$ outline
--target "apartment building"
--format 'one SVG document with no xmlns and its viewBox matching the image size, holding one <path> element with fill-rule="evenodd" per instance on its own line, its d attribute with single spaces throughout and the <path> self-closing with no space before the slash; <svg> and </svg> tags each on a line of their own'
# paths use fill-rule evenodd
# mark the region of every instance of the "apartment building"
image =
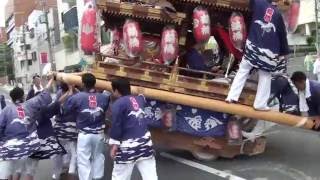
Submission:
<svg viewBox="0 0 320 180">
<path fill-rule="evenodd" d="M 37 73 L 38 74 L 41 70 L 38 54 L 37 48 L 38 46 L 38 42 L 45 45 L 46 39 L 46 31 L 39 36 L 37 35 L 39 34 L 34 27 L 29 26 L 32 22 L 36 21 L 35 19 L 39 18 L 40 14 L 41 14 L 43 18 L 43 10 L 49 11 L 49 18 L 50 35 L 52 35 L 52 43 L 59 43 L 60 39 L 59 28 L 55 28 L 58 24 L 58 19 L 57 0 L 10 0 L 7 2 L 5 15 L 6 21 L 6 27 L 7 45 L 13 49 L 14 69 L 15 77 L 17 81 L 27 85 L 32 80 L 32 76 Z M 44 22 L 42 17 L 42 22 L 39 21 L 38 25 L 43 27 Z"/>
</svg>

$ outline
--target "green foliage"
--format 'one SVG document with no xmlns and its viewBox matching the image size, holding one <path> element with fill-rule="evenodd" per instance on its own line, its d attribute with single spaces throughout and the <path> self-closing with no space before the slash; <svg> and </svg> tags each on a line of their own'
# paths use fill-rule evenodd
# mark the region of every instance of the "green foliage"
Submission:
<svg viewBox="0 0 320 180">
<path fill-rule="evenodd" d="M 12 76 L 13 74 L 13 66 L 12 53 L 12 49 L 11 49 L 5 44 L 0 44 L 0 77 L 7 76 Z"/>
<path fill-rule="evenodd" d="M 70 52 L 72 52 L 76 50 L 77 48 L 77 39 L 76 35 L 72 34 L 68 34 L 64 36 L 63 35 L 62 40 L 64 44 L 65 49 Z"/>
<path fill-rule="evenodd" d="M 305 40 L 307 40 L 307 44 L 310 46 L 313 46 L 316 42 L 316 37 L 314 36 L 310 36 Z"/>
</svg>

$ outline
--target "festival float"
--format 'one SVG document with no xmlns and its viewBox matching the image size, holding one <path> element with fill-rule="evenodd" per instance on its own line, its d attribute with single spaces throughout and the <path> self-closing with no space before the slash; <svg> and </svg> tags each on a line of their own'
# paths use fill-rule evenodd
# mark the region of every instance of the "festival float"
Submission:
<svg viewBox="0 0 320 180">
<path fill-rule="evenodd" d="M 141 93 L 146 96 L 148 104 L 145 108 L 145 117 L 151 120 L 152 136 L 156 147 L 190 151 L 196 158 L 209 160 L 219 157 L 232 158 L 241 154 L 252 156 L 263 153 L 266 147 L 266 138 L 262 136 L 249 141 L 242 138 L 241 131 L 253 129 L 248 125 L 257 120 L 263 120 L 281 124 L 309 129 L 313 128 L 313 122 L 306 118 L 273 111 L 268 112 L 256 111 L 252 107 L 256 89 L 256 82 L 252 80 L 248 82 L 242 94 L 238 104 L 229 104 L 224 101 L 227 95 L 234 73 L 241 58 L 250 22 L 250 15 L 249 0 L 149 0 L 133 1 L 111 0 L 98 0 L 85 12 L 87 16 L 83 18 L 83 39 L 81 39 L 82 47 L 86 53 L 94 52 L 97 59 L 90 70 L 98 79 L 96 86 L 98 89 L 112 91 L 110 79 L 122 77 L 130 79 L 132 86 L 132 93 L 137 94 Z M 110 42 L 106 44 L 101 44 L 97 52 L 91 41 L 96 38 L 97 34 L 93 35 L 92 30 L 96 28 L 92 23 L 97 20 L 95 11 L 99 12 L 104 23 L 103 28 L 109 32 Z M 207 67 L 215 71 L 194 70 L 187 65 L 188 49 L 200 45 L 199 49 Z M 289 12 L 285 15 L 290 31 L 296 27 L 297 11 L 299 3 L 286 0 L 279 2 L 279 8 L 284 12 Z M 79 75 L 58 73 L 57 78 L 70 84 L 81 85 L 81 79 Z M 167 116 L 173 116 L 173 121 L 168 121 Z M 89 39 L 90 46 L 85 39 Z"/>
</svg>

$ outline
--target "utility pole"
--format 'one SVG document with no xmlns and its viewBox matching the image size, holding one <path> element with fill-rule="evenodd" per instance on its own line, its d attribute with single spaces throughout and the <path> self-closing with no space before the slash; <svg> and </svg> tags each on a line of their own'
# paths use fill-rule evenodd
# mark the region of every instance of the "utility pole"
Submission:
<svg viewBox="0 0 320 180">
<path fill-rule="evenodd" d="M 28 58 L 27 45 L 26 38 L 27 40 L 26 35 L 26 24 L 25 22 L 22 26 L 22 33 L 23 43 L 24 53 L 26 66 L 27 72 L 25 74 L 25 81 L 26 85 L 28 83 L 29 71 L 29 63 Z M 21 69 L 22 71 L 22 68 Z"/>
<path fill-rule="evenodd" d="M 49 13 L 46 9 L 46 0 L 41 0 L 41 3 L 43 11 L 45 18 L 46 29 L 48 45 L 49 52 L 48 50 L 51 65 L 51 69 L 52 71 L 56 71 L 56 65 L 53 53 L 53 48 L 52 48 L 50 32 L 48 17 L 48 13 Z"/>
<path fill-rule="evenodd" d="M 22 32 L 23 34 L 23 38 L 24 44 L 23 42 L 24 46 L 24 51 L 26 63 L 27 71 L 29 71 L 29 63 L 27 49 L 26 34 L 26 26 L 24 23 L 22 27 L 23 28 Z M 28 74 L 27 72 L 26 75 Z"/>
</svg>

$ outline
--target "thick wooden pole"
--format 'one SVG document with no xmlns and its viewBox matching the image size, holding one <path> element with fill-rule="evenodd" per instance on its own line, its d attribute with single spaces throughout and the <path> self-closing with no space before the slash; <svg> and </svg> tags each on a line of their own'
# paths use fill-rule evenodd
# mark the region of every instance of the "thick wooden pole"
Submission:
<svg viewBox="0 0 320 180">
<path fill-rule="evenodd" d="M 256 111 L 251 107 L 243 105 L 237 104 L 232 104 L 226 103 L 222 101 L 206 98 L 176 93 L 160 90 L 155 89 L 132 86 L 132 93 L 137 94 L 142 93 L 147 97 L 153 99 L 176 104 L 184 105 L 207 110 L 238 115 L 245 117 L 273 122 L 280 124 L 296 127 L 310 129 L 314 126 L 314 122 L 305 117 L 296 116 L 277 112 L 270 111 L 266 112 L 262 111 Z M 69 84 L 81 85 L 81 77 L 76 75 L 61 73 L 57 73 L 57 80 L 59 80 Z M 110 81 L 97 80 L 96 88 L 103 89 L 111 91 L 112 89 Z"/>
</svg>

